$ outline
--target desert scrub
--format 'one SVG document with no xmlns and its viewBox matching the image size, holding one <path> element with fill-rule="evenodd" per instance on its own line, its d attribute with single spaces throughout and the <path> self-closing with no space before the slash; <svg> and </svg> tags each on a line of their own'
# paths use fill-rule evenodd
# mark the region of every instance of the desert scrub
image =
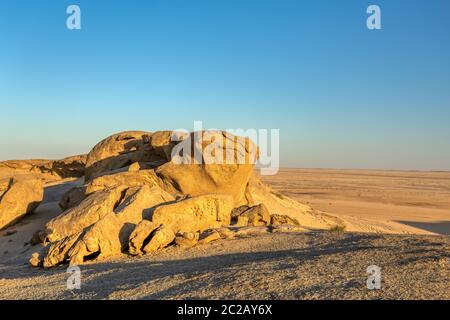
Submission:
<svg viewBox="0 0 450 320">
<path fill-rule="evenodd" d="M 346 228 L 346 226 L 342 225 L 337 225 L 330 227 L 329 231 L 332 232 L 344 232 Z"/>
</svg>

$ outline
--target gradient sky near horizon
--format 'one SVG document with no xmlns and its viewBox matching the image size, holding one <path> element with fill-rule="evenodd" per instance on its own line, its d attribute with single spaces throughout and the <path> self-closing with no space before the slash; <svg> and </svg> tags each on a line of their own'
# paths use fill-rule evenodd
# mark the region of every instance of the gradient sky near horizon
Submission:
<svg viewBox="0 0 450 320">
<path fill-rule="evenodd" d="M 0 0 L 0 159 L 56 158 L 89 151 L 96 142 L 112 133 L 132 129 L 149 131 L 180 128 L 192 129 L 194 120 L 202 120 L 205 128 L 279 128 L 281 137 L 281 165 L 297 167 L 450 170 L 450 0 L 407 0 L 372 1 L 350 0 L 152 0 L 146 1 L 56 0 Z M 369 4 L 378 4 L 382 11 L 382 30 L 372 32 L 366 28 L 366 10 Z M 72 3 L 81 7 L 82 30 L 68 30 L 66 9 Z"/>
</svg>

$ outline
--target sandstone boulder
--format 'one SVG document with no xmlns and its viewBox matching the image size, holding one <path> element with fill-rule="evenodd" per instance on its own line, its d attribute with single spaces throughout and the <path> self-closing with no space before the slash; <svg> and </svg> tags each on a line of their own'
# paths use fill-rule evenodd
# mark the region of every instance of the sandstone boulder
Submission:
<svg viewBox="0 0 450 320">
<path fill-rule="evenodd" d="M 234 238 L 235 234 L 230 228 L 226 227 L 222 227 L 215 230 L 220 234 L 220 236 L 221 238 L 226 239 L 230 239 Z"/>
<path fill-rule="evenodd" d="M 44 160 L 40 159 L 30 160 L 12 160 L 0 162 L 0 177 L 10 177 L 25 174 L 41 175 L 41 178 L 49 181 L 62 178 L 81 177 L 84 175 L 86 159 L 86 155 L 77 155 L 58 160 Z"/>
<path fill-rule="evenodd" d="M 241 215 L 236 218 L 238 219 L 233 220 L 233 226 L 240 227 L 245 227 L 249 225 L 249 220 L 248 216 Z"/>
<path fill-rule="evenodd" d="M 33 174 L 46 173 L 50 174 L 51 168 L 51 160 L 31 159 L 33 160 L 12 160 L 4 161 L 0 162 L 0 177 L 4 178 L 7 177 L 11 177 L 16 175 L 29 174 Z"/>
<path fill-rule="evenodd" d="M 233 207 L 233 201 L 231 196 L 223 195 L 216 195 L 213 194 L 195 197 L 169 204 L 157 207 L 151 217 L 152 222 L 159 224 L 163 224 L 171 228 L 175 233 L 182 232 L 193 232 L 202 231 L 213 228 L 218 228 L 224 225 L 229 225 L 230 221 L 231 211 Z"/>
<path fill-rule="evenodd" d="M 36 253 L 33 253 L 29 261 L 30 265 L 34 266 L 35 267 L 41 266 L 41 263 L 40 256 L 39 252 L 34 252 Z"/>
<path fill-rule="evenodd" d="M 209 242 L 215 241 L 221 239 L 221 236 L 219 232 L 215 230 L 213 230 L 211 231 L 202 233 L 198 242 L 198 244 L 202 244 L 200 245 L 211 243 Z"/>
<path fill-rule="evenodd" d="M 52 245 L 51 249 L 44 263 L 44 267 L 51 267 L 67 260 L 72 264 L 79 264 L 84 262 L 88 258 L 94 257 L 100 259 L 112 255 L 121 253 L 127 247 L 130 236 L 135 227 L 144 219 L 148 219 L 151 215 L 155 207 L 162 203 L 169 203 L 174 200 L 174 197 L 158 187 L 140 186 L 142 187 L 133 187 L 122 191 L 122 199 L 119 204 L 111 208 L 109 203 L 110 199 L 105 197 L 104 201 L 108 202 L 105 207 L 100 208 L 99 217 L 98 221 L 84 227 L 83 231 L 78 236 L 68 235 L 62 240 Z M 109 211 L 105 214 L 101 211 L 106 208 Z M 77 221 L 85 222 L 84 221 L 77 217 Z M 117 192 L 114 188 L 111 192 Z M 102 192 L 107 192 L 109 189 Z M 89 218 L 85 216 L 84 219 Z"/>
<path fill-rule="evenodd" d="M 86 189 L 86 194 L 90 194 L 94 192 L 103 190 L 124 185 L 128 187 L 133 187 L 142 186 L 146 185 L 151 187 L 159 185 L 161 183 L 160 180 L 153 170 L 140 170 L 133 172 L 122 172 L 106 175 L 102 175 L 94 179 L 87 184 Z"/>
<path fill-rule="evenodd" d="M 206 195 L 182 200 L 174 203 L 159 206 L 155 209 L 150 218 L 151 221 L 142 221 L 131 234 L 129 244 L 129 252 L 134 255 L 152 251 L 156 248 L 161 248 L 161 245 L 171 238 L 173 233 L 174 237 L 170 242 L 174 240 L 176 234 L 200 232 L 206 230 L 214 228 L 218 228 L 224 225 L 229 225 L 233 203 L 232 197 L 228 195 Z M 157 240 L 152 242 L 153 236 L 158 235 Z M 145 251 L 146 242 L 151 243 Z"/>
<path fill-rule="evenodd" d="M 270 214 L 268 210 L 264 204 L 259 204 L 254 206 L 248 207 L 250 206 L 242 206 L 233 210 L 232 215 L 232 222 L 239 224 L 239 226 L 243 226 L 243 221 L 247 221 L 248 226 L 262 226 L 270 224 L 271 220 Z"/>
<path fill-rule="evenodd" d="M 248 138 L 237 137 L 228 133 L 220 131 L 214 131 L 210 132 L 195 132 L 176 146 L 171 152 L 177 154 L 178 150 L 183 151 L 183 156 L 178 156 L 174 158 L 169 162 L 157 168 L 156 173 L 163 180 L 174 186 L 180 193 L 194 196 L 210 194 L 227 194 L 232 196 L 235 204 L 240 204 L 244 199 L 245 190 L 253 171 L 253 165 L 258 155 L 258 151 L 256 145 Z M 188 155 L 184 153 L 191 151 Z"/>
<path fill-rule="evenodd" d="M 142 169 L 142 167 L 140 163 L 138 162 L 136 162 L 132 164 L 128 167 L 128 172 L 136 172 Z"/>
<path fill-rule="evenodd" d="M 60 160 L 56 160 L 51 162 L 51 172 L 57 175 L 62 178 L 79 177 L 84 176 L 86 163 L 87 155 L 79 155 L 75 156 L 67 157 Z"/>
<path fill-rule="evenodd" d="M 159 226 L 149 220 L 143 220 L 138 224 L 137 224 L 135 228 L 130 235 L 129 240 L 129 253 L 132 255 L 141 255 L 143 246 L 149 242 L 145 240 L 147 240 L 155 229 L 159 227 Z"/>
<path fill-rule="evenodd" d="M 13 178 L 0 180 L 0 229 L 3 229 L 16 222 L 37 208 L 43 199 L 44 189 L 42 180 L 37 177 L 28 175 Z"/>
<path fill-rule="evenodd" d="M 128 131 L 112 135 L 101 141 L 87 154 L 85 178 L 88 181 L 102 173 L 129 166 L 133 163 L 146 159 L 150 160 L 150 153 L 151 146 L 149 143 L 151 133 L 140 131 Z"/>
<path fill-rule="evenodd" d="M 288 224 L 291 225 L 300 225 L 300 223 L 294 218 L 292 218 L 286 215 L 273 214 L 270 218 L 271 223 L 269 223 L 273 226 Z"/>
<path fill-rule="evenodd" d="M 183 233 L 178 233 L 176 236 L 175 240 L 175 244 L 182 247 L 191 247 L 197 244 L 199 239 L 199 233 L 197 232 L 185 232 Z"/>
<path fill-rule="evenodd" d="M 86 198 L 86 186 L 84 185 L 82 186 L 77 186 L 72 188 L 63 194 L 58 204 L 61 209 L 61 210 L 65 211 L 78 205 Z"/>
<path fill-rule="evenodd" d="M 173 132 L 171 131 L 157 131 L 152 134 L 150 138 L 150 144 L 155 154 L 163 158 L 167 161 L 171 161 L 171 153 L 172 149 L 178 142 L 172 140 L 172 136 Z"/>
<path fill-rule="evenodd" d="M 52 242 L 49 246 L 46 253 L 44 254 L 43 261 L 38 263 L 38 265 L 42 262 L 43 267 L 47 268 L 52 267 L 57 265 L 61 262 L 69 259 L 71 252 L 71 250 L 74 245 L 81 237 L 85 233 L 82 231 L 73 234 L 62 239 Z"/>
<path fill-rule="evenodd" d="M 166 247 L 167 246 L 175 239 L 175 234 L 171 228 L 167 226 L 163 225 L 162 225 L 155 229 L 152 233 L 149 242 L 143 248 L 143 252 L 146 253 L 150 253 Z"/>
<path fill-rule="evenodd" d="M 115 207 L 119 204 L 126 189 L 125 185 L 115 188 L 103 190 L 92 194 L 81 202 L 79 205 L 66 211 L 59 216 L 51 220 L 46 224 L 44 229 L 40 236 L 42 242 L 53 242 L 74 234 L 79 232 L 98 221 L 113 211 Z"/>
</svg>

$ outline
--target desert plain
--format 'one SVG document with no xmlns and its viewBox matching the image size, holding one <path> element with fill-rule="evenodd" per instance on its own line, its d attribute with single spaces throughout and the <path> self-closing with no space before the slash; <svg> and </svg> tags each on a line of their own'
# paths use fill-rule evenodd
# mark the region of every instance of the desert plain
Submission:
<svg viewBox="0 0 450 320">
<path fill-rule="evenodd" d="M 450 172 L 360 170 L 300 169 L 284 168 L 274 176 L 263 176 L 262 180 L 283 194 L 337 219 L 346 229 L 280 233 L 259 232 L 190 248 L 169 247 L 163 250 L 137 258 L 122 254 L 109 257 L 101 262 L 89 261 L 81 266 L 82 285 L 80 290 L 68 290 L 66 285 L 67 277 L 67 264 L 44 270 L 33 268 L 27 263 L 33 248 L 29 243 L 34 231 L 62 212 L 57 203 L 62 194 L 74 186 L 81 185 L 80 179 L 65 179 L 47 184 L 44 200 L 36 211 L 11 227 L 0 232 L 0 299 L 450 299 Z M 367 290 L 367 268 L 370 264 L 380 266 L 382 273 L 382 285 L 380 290 Z"/>
<path fill-rule="evenodd" d="M 450 235 L 450 172 L 442 171 L 403 171 L 369 170 L 305 169 L 281 169 L 276 176 L 267 176 L 263 179 L 280 192 L 314 208 L 334 215 L 346 221 L 346 231 L 404 234 L 419 234 Z"/>
</svg>

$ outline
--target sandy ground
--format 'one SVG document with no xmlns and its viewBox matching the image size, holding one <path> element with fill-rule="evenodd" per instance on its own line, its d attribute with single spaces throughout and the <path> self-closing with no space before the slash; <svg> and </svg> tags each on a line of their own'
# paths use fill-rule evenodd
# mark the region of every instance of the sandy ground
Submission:
<svg viewBox="0 0 450 320">
<path fill-rule="evenodd" d="M 188 249 L 170 248 L 156 254 L 139 258 L 132 258 L 122 255 L 100 262 L 91 262 L 82 266 L 82 290 L 70 290 L 66 289 L 67 265 L 48 270 L 30 268 L 27 261 L 36 248 L 28 243 L 33 233 L 50 219 L 61 213 L 56 203 L 63 192 L 80 183 L 77 179 L 47 184 L 44 202 L 34 214 L 28 216 L 19 223 L 0 232 L 0 299 L 175 299 L 179 298 L 252 299 L 450 299 L 450 236 L 450 173 L 428 172 L 403 172 L 346 170 L 317 170 L 285 169 L 276 176 L 264 177 L 274 188 L 319 210 L 335 215 L 345 222 L 348 232 L 342 233 L 326 231 L 289 234 L 269 233 L 230 240 L 221 240 L 212 244 Z M 368 290 L 366 286 L 366 268 L 371 265 L 378 265 L 382 270 L 382 290 Z"/>
<path fill-rule="evenodd" d="M 65 265 L 49 270 L 39 270 L 26 265 L 0 266 L 0 298 L 5 299 L 450 299 L 450 237 L 338 233 L 325 231 L 302 234 L 268 234 L 230 240 L 221 240 L 211 244 L 187 249 L 171 248 L 153 255 L 136 258 L 121 257 L 101 263 L 89 263 L 81 266 L 81 290 L 68 290 L 66 284 L 68 276 Z M 381 268 L 381 290 L 367 290 L 367 266 L 376 265 Z"/>
<path fill-rule="evenodd" d="M 348 231 L 419 234 L 433 234 L 450 235 L 450 172 L 385 171 L 365 170 L 336 170 L 314 169 L 283 169 L 275 176 L 266 176 L 262 179 L 271 185 L 277 190 L 297 200 L 309 204 L 314 208 L 337 216 L 345 221 Z"/>
</svg>

